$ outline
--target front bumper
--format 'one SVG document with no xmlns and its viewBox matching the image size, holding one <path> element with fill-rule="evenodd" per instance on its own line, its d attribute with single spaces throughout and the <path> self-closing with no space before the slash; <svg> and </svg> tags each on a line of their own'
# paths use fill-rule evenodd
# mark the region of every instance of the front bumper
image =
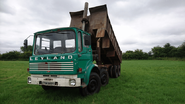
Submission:
<svg viewBox="0 0 185 104">
<path fill-rule="evenodd" d="M 28 77 L 28 84 L 42 85 L 51 86 L 67 87 L 80 87 L 81 85 L 81 79 L 76 77 L 78 76 L 76 75 L 32 75 Z"/>
</svg>

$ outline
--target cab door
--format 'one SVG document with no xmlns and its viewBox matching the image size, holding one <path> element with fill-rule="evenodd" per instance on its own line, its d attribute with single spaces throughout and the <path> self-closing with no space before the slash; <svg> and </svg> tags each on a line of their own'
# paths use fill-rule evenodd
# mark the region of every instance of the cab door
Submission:
<svg viewBox="0 0 185 104">
<path fill-rule="evenodd" d="M 93 58 L 92 55 L 92 50 L 90 45 L 88 45 L 88 46 L 84 44 L 84 38 L 86 35 L 90 35 L 88 34 L 86 34 L 81 31 L 79 31 L 78 34 L 78 54 L 79 64 L 79 68 L 82 68 L 82 71 L 86 71 L 85 70 L 88 65 L 88 64 L 92 63 Z"/>
</svg>

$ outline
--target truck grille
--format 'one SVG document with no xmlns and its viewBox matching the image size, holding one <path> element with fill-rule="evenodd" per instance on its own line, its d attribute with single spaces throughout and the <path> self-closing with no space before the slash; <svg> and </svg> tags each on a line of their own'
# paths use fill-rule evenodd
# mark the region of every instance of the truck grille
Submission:
<svg viewBox="0 0 185 104">
<path fill-rule="evenodd" d="M 73 69 L 73 62 L 43 62 L 41 63 L 31 63 L 29 64 L 30 66 L 29 65 L 30 71 L 73 71 L 74 67 Z"/>
</svg>

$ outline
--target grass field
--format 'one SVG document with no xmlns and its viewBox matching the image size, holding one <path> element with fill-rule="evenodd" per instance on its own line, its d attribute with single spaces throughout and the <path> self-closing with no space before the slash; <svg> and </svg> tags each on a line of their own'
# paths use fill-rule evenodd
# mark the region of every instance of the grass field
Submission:
<svg viewBox="0 0 185 104">
<path fill-rule="evenodd" d="M 102 87 L 99 93 L 85 97 L 82 97 L 79 92 L 78 88 L 63 88 L 55 90 L 44 91 L 41 86 L 33 85 L 27 85 L 27 76 L 29 76 L 29 73 L 27 73 L 28 61 L 0 61 L 0 103 L 3 104 L 46 104 L 48 103 L 53 104 L 74 103 L 74 104 L 78 103 L 85 104 L 89 103 L 96 104 L 107 104 L 105 103 L 113 104 L 117 104 L 121 103 L 128 104 L 132 103 L 147 104 L 185 104 L 185 61 L 178 61 L 156 60 L 133 60 L 131 61 L 123 61 L 122 64 L 121 76 L 115 79 L 111 78 L 108 85 L 104 87 Z"/>
</svg>

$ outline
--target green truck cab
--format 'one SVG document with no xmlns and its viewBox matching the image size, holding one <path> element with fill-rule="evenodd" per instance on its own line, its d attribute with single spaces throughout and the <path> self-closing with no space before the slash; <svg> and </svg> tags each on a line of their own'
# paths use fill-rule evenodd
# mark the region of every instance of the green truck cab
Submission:
<svg viewBox="0 0 185 104">
<path fill-rule="evenodd" d="M 90 34 L 74 27 L 71 27 L 67 28 L 60 28 L 42 31 L 38 32 L 34 34 L 33 53 L 29 60 L 29 68 L 28 72 L 32 75 L 28 77 L 28 84 L 32 84 L 43 85 L 44 87 L 51 86 L 72 87 L 85 87 L 87 86 L 89 82 L 89 78 L 90 74 L 93 69 L 97 72 L 99 72 L 97 65 L 93 64 L 93 60 L 92 51 L 90 43 L 91 43 L 91 39 Z M 96 73 L 99 74 L 101 73 Z"/>
<path fill-rule="evenodd" d="M 121 72 L 121 68 L 120 64 L 122 60 L 122 53 L 119 46 L 113 30 L 107 13 L 107 9 L 106 5 L 99 6 L 95 7 L 89 9 L 91 15 L 88 16 L 83 15 L 84 13 L 87 15 L 87 5 L 85 5 L 85 11 L 71 12 L 70 11 L 71 21 L 70 27 L 62 28 L 50 29 L 34 33 L 33 46 L 33 50 L 32 55 L 29 59 L 29 68 L 26 70 L 32 75 L 28 77 L 28 84 L 41 85 L 44 90 L 52 89 L 58 87 L 78 87 L 81 94 L 84 96 L 96 93 L 100 91 L 101 86 L 107 85 L 109 81 L 109 77 L 116 78 L 120 76 Z M 27 47 L 27 38 L 24 42 L 25 47 Z M 96 64 L 93 63 L 96 62 Z"/>
</svg>

